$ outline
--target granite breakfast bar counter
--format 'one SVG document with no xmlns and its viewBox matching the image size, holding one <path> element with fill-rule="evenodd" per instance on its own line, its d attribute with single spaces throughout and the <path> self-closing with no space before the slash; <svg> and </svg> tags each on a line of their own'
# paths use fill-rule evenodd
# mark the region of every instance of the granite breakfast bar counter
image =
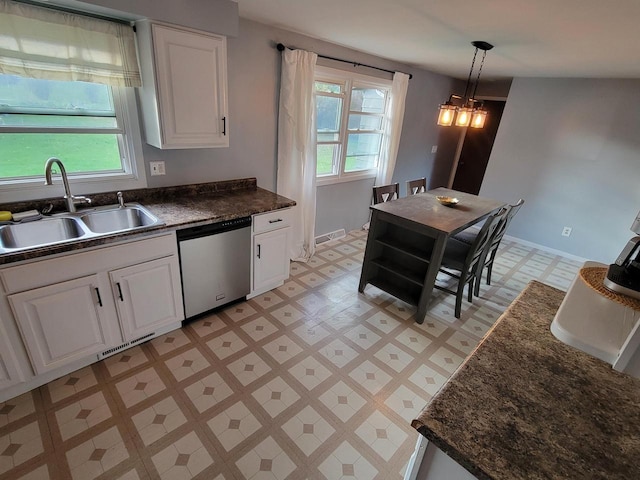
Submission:
<svg viewBox="0 0 640 480">
<path fill-rule="evenodd" d="M 411 424 L 428 440 L 432 454 L 435 447 L 475 477 L 481 479 L 640 479 L 640 380 L 613 370 L 609 364 L 560 342 L 551 334 L 549 327 L 565 293 L 534 280 L 516 299 L 478 346 Z M 416 478 L 423 479 L 454 477 L 434 477 L 426 456 Z"/>
</svg>

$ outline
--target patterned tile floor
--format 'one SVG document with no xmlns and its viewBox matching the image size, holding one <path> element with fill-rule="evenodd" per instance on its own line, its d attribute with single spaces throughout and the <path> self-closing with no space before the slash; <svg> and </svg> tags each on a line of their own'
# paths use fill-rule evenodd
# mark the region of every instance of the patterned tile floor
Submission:
<svg viewBox="0 0 640 480">
<path fill-rule="evenodd" d="M 322 245 L 309 264 L 292 263 L 291 279 L 279 289 L 190 323 L 183 328 L 92 365 L 0 405 L 0 479 L 25 480 L 58 479 L 323 479 L 401 479 L 417 437 L 409 424 L 522 289 L 532 278 L 566 290 L 580 266 L 577 262 L 504 240 L 494 268 L 493 286 L 482 285 L 481 296 L 471 304 L 464 302 L 461 320 L 453 318 L 454 297 L 439 292 L 422 326 L 413 321 L 414 308 L 369 285 L 363 295 L 356 292 L 367 232 L 353 232 L 345 238 Z"/>
</svg>

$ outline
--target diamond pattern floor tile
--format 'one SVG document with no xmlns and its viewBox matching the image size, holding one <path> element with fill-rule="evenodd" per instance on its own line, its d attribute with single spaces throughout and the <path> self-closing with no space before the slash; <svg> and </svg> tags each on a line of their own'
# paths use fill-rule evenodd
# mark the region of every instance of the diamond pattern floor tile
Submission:
<svg viewBox="0 0 640 480">
<path fill-rule="evenodd" d="M 291 277 L 283 286 L 244 302 L 238 302 L 184 324 L 184 328 L 159 337 L 53 381 L 39 389 L 0 404 L 0 478 L 32 480 L 77 479 L 142 480 L 196 477 L 217 480 L 302 478 L 400 480 L 418 435 L 409 424 L 447 379 L 531 278 L 565 288 L 581 266 L 575 262 L 504 239 L 496 259 L 491 286 L 481 283 L 481 294 L 471 305 L 464 301 L 460 320 L 453 316 L 454 297 L 438 291 L 423 324 L 414 323 L 415 308 L 369 285 L 362 295 L 357 290 L 367 232 L 357 231 L 319 246 L 310 263 L 291 263 Z"/>
</svg>

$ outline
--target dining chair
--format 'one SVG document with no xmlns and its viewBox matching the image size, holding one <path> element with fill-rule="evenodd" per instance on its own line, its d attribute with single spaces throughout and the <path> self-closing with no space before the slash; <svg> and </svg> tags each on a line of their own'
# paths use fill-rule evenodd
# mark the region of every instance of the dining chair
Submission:
<svg viewBox="0 0 640 480">
<path fill-rule="evenodd" d="M 482 256 L 480 266 L 477 270 L 477 276 L 474 291 L 474 296 L 479 296 L 480 284 L 483 272 L 486 266 L 487 272 L 486 284 L 490 286 L 493 265 L 497 252 L 499 246 L 503 237 L 506 232 L 508 227 L 512 220 L 524 203 L 524 199 L 520 198 L 515 204 L 506 206 L 507 211 L 505 216 L 494 232 L 493 236 L 488 243 Z M 464 231 L 452 237 L 452 238 L 458 241 L 469 244 L 473 243 L 476 234 L 471 232 Z"/>
<path fill-rule="evenodd" d="M 427 185 L 426 184 L 426 178 L 422 178 L 413 180 L 406 182 L 407 196 L 414 195 L 418 193 L 422 193 L 426 192 Z"/>
<path fill-rule="evenodd" d="M 477 277 L 477 270 L 481 265 L 482 255 L 495 230 L 506 215 L 506 208 L 489 217 L 476 236 L 472 244 L 458 241 L 452 238 L 447 242 L 439 271 L 449 276 L 457 279 L 457 287 L 455 291 L 441 285 L 433 285 L 437 289 L 455 295 L 456 299 L 454 314 L 456 318 L 460 318 L 464 288 L 468 283 L 468 290 L 467 301 L 472 302 L 475 281 Z"/>
<path fill-rule="evenodd" d="M 375 186 L 373 186 L 373 196 L 374 204 L 382 203 L 399 198 L 399 183 L 394 183 L 394 184 Z"/>
</svg>

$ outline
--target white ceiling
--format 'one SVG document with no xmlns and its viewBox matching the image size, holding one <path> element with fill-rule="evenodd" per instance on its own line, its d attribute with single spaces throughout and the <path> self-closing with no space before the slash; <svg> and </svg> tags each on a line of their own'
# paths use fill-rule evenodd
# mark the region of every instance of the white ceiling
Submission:
<svg viewBox="0 0 640 480">
<path fill-rule="evenodd" d="M 496 46 L 487 55 L 482 75 L 484 79 L 507 77 L 569 77 L 640 78 L 640 49 L 638 32 L 640 24 L 640 0 L 238 0 L 240 16 L 389 59 L 456 77 L 466 79 L 474 50 L 469 42 L 482 39 Z"/>
</svg>

